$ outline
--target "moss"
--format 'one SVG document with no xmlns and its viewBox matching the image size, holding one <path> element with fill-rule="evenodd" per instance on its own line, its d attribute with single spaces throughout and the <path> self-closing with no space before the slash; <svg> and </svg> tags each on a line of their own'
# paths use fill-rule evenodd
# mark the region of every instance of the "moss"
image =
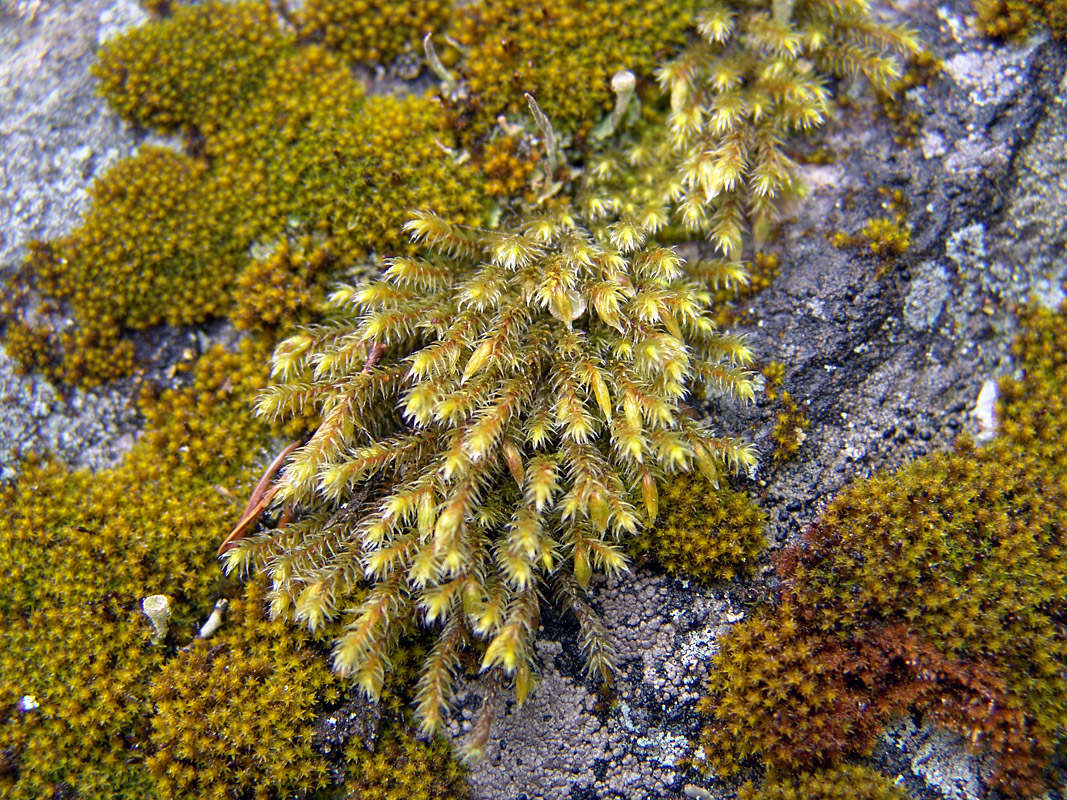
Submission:
<svg viewBox="0 0 1067 800">
<path fill-rule="evenodd" d="M 236 292 L 241 325 L 281 328 L 296 321 L 330 273 L 354 267 L 369 250 L 392 252 L 411 248 L 400 227 L 413 207 L 430 208 L 459 222 L 479 222 L 486 204 L 475 171 L 448 156 L 449 135 L 441 130 L 440 109 L 424 97 L 367 96 L 349 71 L 323 49 L 309 46 L 286 55 L 273 64 L 259 65 L 256 82 L 235 85 L 258 93 L 213 104 L 210 116 L 200 119 L 196 156 L 150 145 L 114 167 L 92 186 L 91 207 L 82 224 L 69 237 L 35 248 L 13 281 L 4 311 L 14 357 L 64 383 L 88 385 L 128 374 L 134 365 L 133 346 L 123 338 L 128 332 L 162 324 L 193 324 L 232 312 Z M 112 46 L 111 67 L 132 82 L 141 69 L 170 88 L 162 94 L 197 105 L 202 92 L 171 72 L 152 73 L 153 63 L 132 59 L 142 28 Z M 251 251 L 286 252 L 289 240 L 303 242 L 309 261 L 301 265 L 250 262 Z M 73 326 L 52 331 L 30 301 L 41 297 L 72 312 Z M 278 286 L 284 273 L 301 269 L 306 286 Z M 194 55 L 178 45 L 178 54 L 155 54 L 162 63 Z M 146 27 L 150 28 L 189 20 L 178 16 Z M 247 35 L 240 27 L 219 37 Z"/>
<path fill-rule="evenodd" d="M 263 379 L 261 350 L 231 356 L 215 349 L 197 369 L 191 388 L 144 397 L 141 404 L 149 429 L 119 467 L 97 473 L 74 471 L 43 459 L 24 463 L 18 482 L 0 489 L 7 512 L 0 534 L 6 565 L 5 590 L 0 597 L 0 695 L 7 699 L 0 711 L 0 750 L 9 755 L 15 767 L 0 777 L 5 798 L 50 797 L 56 785 L 68 785 L 85 796 L 108 798 L 152 796 L 152 782 L 142 764 L 150 746 L 151 681 L 166 659 L 166 649 L 150 645 L 151 631 L 139 609 L 140 599 L 150 594 L 167 594 L 174 612 L 171 637 L 188 636 L 191 624 L 208 610 L 220 584 L 210 554 L 221 521 L 234 514 L 232 496 L 247 493 L 254 478 L 252 464 L 264 441 L 266 427 L 241 419 L 254 387 Z M 32 696 L 40 707 L 22 712 L 14 703 L 23 696 Z"/>
<path fill-rule="evenodd" d="M 351 62 L 363 64 L 388 64 L 400 55 L 414 51 L 420 60 L 422 56 L 422 40 L 425 34 L 439 30 L 447 24 L 451 11 L 451 3 L 444 0 L 334 0 L 308 0 L 292 18 L 301 36 L 321 43 L 345 56 Z"/>
<path fill-rule="evenodd" d="M 323 236 L 339 267 L 350 267 L 370 250 L 393 253 L 412 249 L 402 227 L 414 207 L 432 210 L 458 223 L 477 223 L 486 205 L 473 167 L 457 163 L 449 153 L 455 142 L 444 129 L 439 106 L 423 96 L 366 96 L 361 86 L 335 57 L 318 47 L 307 47 L 280 62 L 266 78 L 263 91 L 217 135 L 208 138 L 204 151 L 219 166 L 213 176 L 219 194 L 235 193 L 241 212 L 234 235 L 266 242 L 278 241 L 294 230 Z"/>
<path fill-rule="evenodd" d="M 781 558 L 782 605 L 740 625 L 724 644 L 714 670 L 712 693 L 705 706 L 715 721 L 706 734 L 710 760 L 728 765 L 755 754 L 786 767 L 822 762 L 863 748 L 888 714 L 913 707 L 989 749 L 997 758 L 996 786 L 1012 794 L 1031 794 L 1044 787 L 1046 762 L 1067 729 L 1067 691 L 1061 677 L 1067 666 L 1067 642 L 1057 610 L 1067 599 L 1067 550 L 1064 546 L 1067 500 L 1067 312 L 1029 311 L 1015 349 L 1024 376 L 1001 382 L 1001 436 L 980 449 L 961 439 L 957 451 L 917 460 L 896 473 L 858 482 L 835 499 L 799 545 Z M 861 717 L 848 710 L 867 708 Z"/>
<path fill-rule="evenodd" d="M 278 30 L 270 5 L 265 2 L 209 2 L 198 5 L 177 7 L 173 16 L 129 31 L 105 44 L 92 70 L 101 91 L 112 107 L 128 120 L 164 131 L 197 131 L 213 129 L 260 87 L 270 66 L 293 44 Z"/>
<path fill-rule="evenodd" d="M 774 427 L 771 432 L 771 438 L 775 445 L 773 459 L 777 464 L 792 459 L 806 440 L 807 436 L 807 431 L 810 426 L 810 420 L 788 391 L 784 391 L 777 395 L 780 409 L 776 415 Z"/>
<path fill-rule="evenodd" d="M 239 330 L 266 332 L 273 336 L 286 327 L 312 321 L 325 296 L 324 279 L 329 273 L 333 256 L 324 248 L 315 244 L 311 237 L 305 236 L 296 241 L 285 240 L 271 252 L 250 263 L 237 278 L 234 294 L 234 306 L 229 316 Z"/>
<path fill-rule="evenodd" d="M 975 9 L 977 13 L 977 23 L 979 31 L 989 37 L 1008 39 L 1019 39 L 1029 35 L 1040 25 L 1047 26 L 1053 35 L 1057 37 L 1067 36 L 1067 3 L 1062 0 L 975 0 Z"/>
<path fill-rule="evenodd" d="M 371 752 L 358 740 L 350 740 L 344 751 L 348 769 L 344 797 L 349 800 L 463 800 L 469 796 L 464 770 L 451 756 L 450 748 L 442 738 L 434 738 L 428 743 L 418 740 L 395 717 L 384 726 L 385 730 Z"/>
<path fill-rule="evenodd" d="M 882 198 L 881 206 L 887 215 L 873 217 L 867 220 L 857 234 L 850 234 L 843 232 L 835 233 L 831 238 L 831 243 L 834 247 L 860 249 L 878 258 L 883 265 L 877 274 L 879 278 L 911 247 L 911 228 L 908 222 L 909 205 L 903 191 L 899 189 L 889 189 L 884 187 L 879 189 L 879 194 Z"/>
<path fill-rule="evenodd" d="M 481 0 L 460 7 L 453 30 L 454 39 L 465 49 L 457 68 L 467 85 L 469 99 L 458 108 L 457 124 L 464 126 L 467 142 L 482 136 L 495 126 L 498 115 L 527 119 L 525 92 L 534 95 L 555 127 L 582 139 L 611 108 L 614 98 L 611 88 L 612 75 L 623 68 L 647 77 L 666 54 L 684 45 L 686 29 L 692 26 L 697 5 L 691 0 L 573 0 L 549 0 L 532 4 L 523 0 Z"/>
<path fill-rule="evenodd" d="M 193 797 L 220 800 L 234 797 L 275 798 L 325 787 L 331 783 L 327 762 L 314 752 L 312 721 L 318 705 L 337 701 L 339 686 L 317 653 L 308 649 L 308 636 L 279 620 L 272 622 L 265 617 L 264 588 L 255 582 L 248 584 L 245 594 L 230 604 L 227 624 L 209 640 L 199 640 L 180 650 L 154 675 L 149 693 L 152 704 L 150 742 L 154 751 L 146 763 L 155 780 L 156 795 L 161 799 Z"/>
<path fill-rule="evenodd" d="M 876 94 L 882 114 L 892 124 L 894 143 L 902 147 L 913 147 L 918 141 L 922 130 L 923 114 L 917 109 L 908 107 L 907 93 L 911 90 L 932 85 L 939 77 L 943 69 L 943 63 L 929 52 L 922 51 L 913 55 L 907 60 L 902 76 L 888 89 Z"/>
<path fill-rule="evenodd" d="M 659 497 L 660 513 L 655 522 L 635 543 L 634 551 L 650 553 L 671 575 L 692 577 L 703 583 L 731 579 L 752 573 L 756 560 L 765 548 L 764 525 L 767 516 L 747 495 L 729 489 L 711 490 L 705 481 L 688 476 L 674 476 L 661 487 Z"/>
<path fill-rule="evenodd" d="M 593 235 L 576 212 L 562 199 L 499 232 L 467 228 L 423 212 L 406 226 L 429 256 L 391 258 L 382 278 L 336 289 L 330 299 L 331 323 L 302 330 L 277 347 L 272 370 L 279 380 L 259 401 L 260 414 L 282 419 L 295 410 L 313 412 L 321 419 L 315 434 L 291 456 L 278 483 L 276 503 L 301 509 L 296 523 L 242 543 L 228 554 L 227 569 L 265 569 L 273 578 L 276 603 L 312 629 L 343 616 L 349 620 L 334 648 L 334 666 L 373 698 L 379 694 L 391 667 L 390 656 L 414 616 L 434 631 L 435 643 L 420 674 L 418 714 L 425 729 L 437 728 L 447 713 L 461 651 L 467 641 L 486 641 L 483 667 L 512 679 L 520 702 L 531 689 L 541 585 L 551 585 L 579 619 L 590 671 L 608 679 L 615 653 L 583 596 L 594 570 L 615 574 L 626 565 L 623 543 L 658 514 L 656 482 L 668 474 L 699 470 L 714 482 L 721 473 L 753 466 L 751 446 L 685 414 L 681 399 L 697 392 L 751 401 L 754 389 L 745 342 L 718 332 L 706 314 L 709 292 L 684 276 L 680 258 L 669 248 L 643 245 L 647 232 L 626 219 Z M 369 590 L 356 606 L 350 593 L 365 587 Z"/>
<path fill-rule="evenodd" d="M 758 788 L 750 782 L 742 786 L 738 794 L 738 800 L 908 800 L 908 794 L 887 777 L 869 768 L 849 765 L 843 765 L 818 771 L 798 774 L 770 774 Z"/>
<path fill-rule="evenodd" d="M 252 582 L 244 590 L 221 578 L 213 559 L 215 545 L 239 510 L 238 498 L 247 497 L 276 434 L 292 437 L 299 432 L 248 422 L 245 409 L 266 379 L 264 346 L 245 342 L 236 354 L 213 348 L 192 368 L 187 388 L 146 393 L 139 404 L 147 422 L 143 436 L 117 467 L 96 473 L 72 470 L 43 459 L 25 461 L 17 482 L 0 489 L 0 500 L 8 510 L 0 538 L 6 561 L 5 591 L 0 596 L 0 697 L 0 746 L 6 769 L 0 769 L 0 796 L 29 800 L 67 791 L 94 798 L 240 797 L 280 798 L 333 781 L 330 765 L 311 748 L 313 713 L 338 698 L 339 682 L 328 672 L 321 647 L 298 629 L 266 618 L 263 586 Z M 398 724 L 389 745 L 416 778 L 406 785 L 403 770 L 391 785 L 445 787 L 461 798 L 461 776 L 440 743 L 430 748 L 415 742 Z M 173 614 L 168 637 L 157 645 L 139 605 L 142 597 L 159 593 L 167 595 Z M 227 621 L 213 639 L 189 641 L 221 592 L 233 596 Z M 350 770 L 367 788 L 384 776 L 383 762 Z"/>
</svg>

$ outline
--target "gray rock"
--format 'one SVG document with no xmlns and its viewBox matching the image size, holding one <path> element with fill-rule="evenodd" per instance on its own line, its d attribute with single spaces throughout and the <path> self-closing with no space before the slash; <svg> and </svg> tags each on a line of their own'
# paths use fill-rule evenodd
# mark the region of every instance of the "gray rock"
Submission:
<svg viewBox="0 0 1067 800">
<path fill-rule="evenodd" d="M 135 0 L 80 0 L 76 2 L 18 3 L 14 13 L 0 16 L 0 281 L 10 276 L 23 261 L 30 240 L 57 238 L 74 229 L 86 209 L 90 183 L 100 172 L 132 152 L 136 140 L 96 94 L 89 73 L 101 32 L 127 27 L 145 18 Z M 3 480 L 13 478 L 19 455 L 34 451 L 50 452 L 73 465 L 99 467 L 112 463 L 129 444 L 136 416 L 131 407 L 132 383 L 90 392 L 75 391 L 64 397 L 39 376 L 20 377 L 8 355 L 0 353 L 0 462 Z"/>
</svg>

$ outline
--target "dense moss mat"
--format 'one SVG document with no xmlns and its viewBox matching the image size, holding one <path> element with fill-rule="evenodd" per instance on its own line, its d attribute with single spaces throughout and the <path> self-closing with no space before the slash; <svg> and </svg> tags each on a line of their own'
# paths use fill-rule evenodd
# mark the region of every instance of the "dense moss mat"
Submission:
<svg viewBox="0 0 1067 800">
<path fill-rule="evenodd" d="M 347 59 L 360 64 L 389 64 L 399 57 L 407 55 L 415 65 L 422 61 L 422 40 L 425 35 L 441 29 L 449 22 L 452 3 L 439 0 L 307 0 L 293 18 L 302 38 L 317 41 L 343 54 Z"/>
<path fill-rule="evenodd" d="M 758 787 L 750 782 L 742 786 L 738 794 L 738 800 L 908 800 L 908 794 L 887 777 L 868 768 L 851 765 L 842 765 L 822 770 L 794 775 L 770 774 Z"/>
<path fill-rule="evenodd" d="M 998 438 L 979 448 L 963 438 L 954 452 L 921 458 L 897 472 L 858 482 L 835 499 L 799 545 L 786 550 L 777 564 L 782 585 L 778 604 L 755 613 L 728 636 L 712 670 L 711 691 L 703 706 L 711 721 L 702 739 L 710 767 L 730 773 L 751 755 L 783 768 L 809 767 L 865 750 L 890 716 L 914 707 L 995 754 L 999 766 L 993 782 L 1007 793 L 1027 795 L 1043 789 L 1047 762 L 1067 733 L 1067 630 L 1063 616 L 1067 589 L 1067 311 L 1030 310 L 1015 346 L 1022 377 L 1001 381 Z"/>
<path fill-rule="evenodd" d="M 468 101 L 457 106 L 456 124 L 464 129 L 464 141 L 475 140 L 497 125 L 498 115 L 527 119 L 525 93 L 533 94 L 557 129 L 583 139 L 595 123 L 610 111 L 614 98 L 611 88 L 612 76 L 619 70 L 628 69 L 645 79 L 651 79 L 654 69 L 686 44 L 686 32 L 693 27 L 700 4 L 691 0 L 612 1 L 608 0 L 549 0 L 533 3 L 517 0 L 480 0 L 460 7 L 451 34 L 465 52 L 458 69 L 470 93 Z"/>
</svg>

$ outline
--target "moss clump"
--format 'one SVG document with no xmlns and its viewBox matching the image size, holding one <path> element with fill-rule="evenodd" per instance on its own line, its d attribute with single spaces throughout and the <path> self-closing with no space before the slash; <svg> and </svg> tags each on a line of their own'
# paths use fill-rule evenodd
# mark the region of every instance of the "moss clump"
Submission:
<svg viewBox="0 0 1067 800">
<path fill-rule="evenodd" d="M 172 16 L 135 29 L 105 44 L 92 70 L 106 99 L 125 119 L 163 131 L 207 131 L 223 121 L 260 87 L 266 74 L 281 53 L 293 45 L 279 30 L 268 2 L 209 2 L 199 5 L 178 7 Z"/>
<path fill-rule="evenodd" d="M 456 163 L 448 149 L 456 142 L 443 128 L 441 108 L 425 96 L 368 96 L 338 59 L 319 47 L 306 47 L 282 61 L 267 75 L 263 90 L 221 131 L 207 140 L 203 149 L 217 167 L 212 177 L 219 196 L 233 195 L 241 213 L 235 224 L 235 237 L 271 243 L 281 240 L 293 230 L 316 234 L 337 260 L 336 267 L 350 267 L 370 250 L 387 253 L 412 250 L 402 227 L 413 208 L 429 209 L 458 223 L 478 223 L 486 203 L 474 168 Z"/>
<path fill-rule="evenodd" d="M 451 14 L 451 3 L 444 0 L 400 0 L 308 0 L 293 17 L 302 37 L 323 43 L 327 47 L 337 51 L 350 61 L 362 64 L 387 64 L 400 55 L 414 51 L 421 60 L 423 37 L 428 33 L 439 30 L 446 25 Z"/>
<path fill-rule="evenodd" d="M 763 531 L 765 514 L 747 495 L 727 489 L 711 492 L 706 482 L 687 476 L 674 476 L 661 487 L 659 495 L 660 512 L 654 524 L 635 543 L 636 552 L 650 552 L 671 575 L 694 577 L 704 583 L 750 574 L 766 544 Z"/>
<path fill-rule="evenodd" d="M 985 36 L 1007 39 L 1019 39 L 1030 35 L 1038 25 L 1047 26 L 1053 35 L 1059 37 L 1067 36 L 1067 3 L 1063 0 L 975 0 L 975 9 L 977 13 L 978 28 Z"/>
<path fill-rule="evenodd" d="M 300 320 L 312 296 L 333 271 L 351 268 L 370 250 L 393 252 L 411 247 L 400 229 L 413 207 L 428 208 L 459 222 L 479 222 L 485 203 L 474 168 L 457 164 L 445 150 L 453 140 L 442 129 L 440 108 L 422 97 L 369 96 L 338 59 L 317 46 L 258 54 L 255 81 L 233 83 L 234 96 L 210 106 L 197 121 L 196 156 L 158 147 L 145 147 L 94 183 L 91 208 L 81 226 L 65 239 L 36 247 L 14 280 L 4 311 L 13 353 L 27 368 L 41 368 L 63 383 L 88 385 L 127 374 L 133 367 L 133 346 L 122 339 L 127 332 L 161 324 L 193 324 L 232 312 L 236 291 L 241 306 L 236 312 L 242 326 L 281 328 Z M 244 46 L 251 52 L 258 39 L 239 26 L 227 33 L 208 25 L 210 6 L 198 8 L 132 32 L 106 46 L 108 68 L 135 83 L 136 74 L 160 83 L 161 95 L 197 105 L 206 90 L 166 66 L 196 54 L 180 44 L 188 26 L 193 40 L 204 25 L 217 38 L 253 36 Z M 29 301 L 43 296 L 46 310 L 70 311 L 74 326 L 51 331 Z M 281 265 L 289 241 L 303 242 L 307 263 Z M 163 51 L 146 62 L 133 57 L 145 36 Z M 251 252 L 279 252 L 274 261 L 249 264 Z M 295 269 L 304 275 L 283 290 L 277 282 Z M 166 38 L 153 31 L 160 26 L 168 28 Z M 177 53 L 165 50 L 171 39 Z"/>
<path fill-rule="evenodd" d="M 390 655 L 418 608 L 437 636 L 419 681 L 418 715 L 428 730 L 441 724 L 450 702 L 460 652 L 467 639 L 487 642 L 483 666 L 512 678 L 520 702 L 532 688 L 540 587 L 549 582 L 578 616 L 591 671 L 608 677 L 615 653 L 582 595 L 595 569 L 612 574 L 625 567 L 624 542 L 658 514 L 657 479 L 697 468 L 714 481 L 721 470 L 751 467 L 755 458 L 747 443 L 719 436 L 683 412 L 682 398 L 698 392 L 751 400 L 750 354 L 740 339 L 718 333 L 707 315 L 708 291 L 685 278 L 680 259 L 671 249 L 645 244 L 647 232 L 625 219 L 594 236 L 563 201 L 498 232 L 459 227 L 431 214 L 419 214 L 407 227 L 431 256 L 392 258 L 382 279 L 339 289 L 331 296 L 332 324 L 304 330 L 278 346 L 272 367 L 279 382 L 260 399 L 259 412 L 275 419 L 306 408 L 322 416 L 316 434 L 292 455 L 278 484 L 277 502 L 302 509 L 298 523 L 248 540 L 229 552 L 228 569 L 264 569 L 274 578 L 276 604 L 314 629 L 344 613 L 350 620 L 334 648 L 334 667 L 376 697 L 390 669 Z M 366 587 L 369 593 L 355 606 L 350 595 Z"/>
<path fill-rule="evenodd" d="M 823 770 L 796 775 L 786 774 L 771 774 L 757 787 L 750 782 L 743 785 L 738 793 L 738 800 L 908 800 L 908 794 L 885 776 L 869 768 L 850 765 L 843 765 Z"/>
<path fill-rule="evenodd" d="M 213 348 L 195 366 L 186 388 L 144 394 L 140 406 L 146 418 L 146 432 L 117 467 L 96 473 L 74 471 L 40 458 L 24 462 L 17 482 L 0 488 L 0 500 L 8 510 L 0 536 L 6 560 L 5 590 L 0 596 L 0 695 L 6 699 L 0 706 L 0 796 L 28 800 L 69 792 L 106 800 L 146 800 L 173 797 L 280 798 L 327 783 L 329 766 L 311 747 L 313 712 L 338 698 L 339 685 L 327 670 L 322 653 L 305 634 L 265 618 L 264 587 L 252 582 L 244 592 L 219 576 L 213 557 L 215 545 L 257 478 L 273 434 L 298 435 L 246 420 L 246 407 L 266 379 L 264 347 L 245 342 L 236 354 Z M 424 749 L 398 727 L 390 745 L 412 762 L 394 784 L 413 792 L 421 786 L 451 786 L 459 798 L 460 777 L 441 745 L 435 745 L 425 761 L 414 762 Z M 168 637 L 157 645 L 139 602 L 149 594 L 166 594 L 173 613 Z M 213 639 L 187 644 L 220 593 L 234 596 L 228 621 Z M 368 787 L 382 776 L 382 763 L 349 771 Z"/>
<path fill-rule="evenodd" d="M 345 752 L 348 769 L 344 797 L 348 800 L 462 800 L 469 796 L 464 770 L 451 756 L 450 747 L 440 738 L 435 738 L 428 743 L 417 740 L 400 722 L 393 721 L 386 724 L 383 734 L 370 752 L 360 741 L 353 739 L 346 745 Z"/>
<path fill-rule="evenodd" d="M 821 762 L 864 747 L 886 714 L 915 707 L 993 752 L 1000 766 L 994 782 L 1010 794 L 1032 794 L 1044 787 L 1046 762 L 1067 731 L 1067 641 L 1058 610 L 1067 602 L 1067 447 L 1067 312 L 1029 311 L 1015 349 L 1025 376 L 1001 382 L 1001 436 L 979 449 L 962 440 L 956 452 L 919 459 L 896 473 L 859 482 L 841 494 L 804 537 L 803 545 L 787 550 L 780 564 L 783 606 L 741 624 L 725 643 L 712 672 L 712 693 L 705 706 L 714 720 L 706 735 L 709 758 L 726 765 L 755 754 L 785 767 Z"/>
<path fill-rule="evenodd" d="M 166 323 L 176 325 L 193 323 L 225 311 L 234 274 L 244 258 L 242 243 L 229 235 L 230 216 L 223 209 L 205 219 L 204 210 L 211 202 L 205 182 L 207 164 L 163 147 L 144 147 L 134 156 L 120 162 L 91 187 L 91 208 L 82 223 L 70 236 L 46 245 L 36 245 L 15 279 L 16 297 L 39 293 L 50 300 L 65 303 L 73 310 L 74 326 L 56 332 L 38 326 L 28 342 L 27 365 L 45 366 L 48 374 L 66 383 L 85 383 L 119 376 L 133 365 L 132 345 L 119 343 L 122 331 Z M 17 325 L 7 333 L 20 343 L 18 299 L 9 311 Z"/>
<path fill-rule="evenodd" d="M 234 305 L 229 317 L 239 330 L 266 332 L 274 335 L 285 326 L 311 321 L 325 294 L 323 283 L 334 257 L 322 246 L 317 246 L 311 236 L 305 236 L 295 241 L 284 240 L 271 252 L 249 264 L 237 277 L 234 295 Z"/>
<path fill-rule="evenodd" d="M 150 742 L 155 752 L 147 759 L 160 800 L 191 797 L 219 800 L 240 796 L 265 800 L 326 787 L 330 782 L 327 761 L 317 757 L 312 747 L 313 730 L 310 723 L 319 704 L 335 702 L 339 695 L 337 683 L 317 653 L 308 648 L 308 635 L 280 621 L 270 622 L 265 616 L 264 590 L 260 583 L 249 583 L 244 596 L 231 602 L 227 622 L 211 640 L 199 640 L 180 650 L 154 676 L 149 694 L 152 705 Z"/>
<path fill-rule="evenodd" d="M 466 140 L 479 138 L 496 125 L 498 115 L 526 118 L 525 92 L 533 94 L 558 130 L 584 137 L 612 106 L 611 78 L 618 70 L 627 69 L 647 77 L 666 53 L 680 48 L 685 42 L 685 31 L 692 26 L 697 5 L 693 0 L 663 0 L 610 2 L 606 0 L 548 0 L 532 3 L 521 0 L 479 0 L 459 8 L 453 30 L 454 39 L 465 48 L 457 68 L 470 93 L 467 102 L 459 106 L 457 123 L 467 127 Z"/>
</svg>

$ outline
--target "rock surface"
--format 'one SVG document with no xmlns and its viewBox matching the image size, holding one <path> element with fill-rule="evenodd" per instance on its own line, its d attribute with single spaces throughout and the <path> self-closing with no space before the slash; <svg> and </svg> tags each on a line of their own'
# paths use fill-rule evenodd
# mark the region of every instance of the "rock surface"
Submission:
<svg viewBox="0 0 1067 800">
<path fill-rule="evenodd" d="M 5 0 L 0 12 L 0 280 L 6 279 L 23 261 L 29 241 L 57 238 L 74 229 L 87 207 L 88 189 L 96 175 L 132 152 L 137 140 L 96 94 L 89 73 L 99 42 L 145 17 L 135 0 L 86 0 L 50 1 Z M 0 352 L 0 480 L 12 478 L 19 454 L 47 451 L 75 465 L 99 467 L 113 462 L 131 443 L 136 426 L 130 402 L 133 387 L 129 383 L 93 392 L 73 391 L 64 397 L 40 377 L 16 375 L 13 360 Z"/>
<path fill-rule="evenodd" d="M 841 156 L 831 165 L 806 168 L 811 194 L 781 229 L 781 274 L 767 290 L 746 302 L 738 317 L 761 361 L 786 364 L 785 385 L 812 422 L 797 458 L 775 469 L 768 463 L 747 487 L 770 514 L 769 535 L 776 547 L 792 540 L 846 482 L 949 445 L 961 430 L 980 431 L 975 408 L 983 384 L 1013 370 L 1009 352 L 1015 305 L 1032 296 L 1058 304 L 1067 272 L 1067 56 L 1062 45 L 1039 40 L 1020 47 L 995 46 L 971 35 L 966 0 L 897 3 L 946 66 L 939 80 L 909 92 L 908 104 L 922 115 L 915 146 L 902 147 L 874 108 L 857 107 L 827 130 L 827 145 Z M 719 636 L 743 617 L 746 605 L 769 579 L 766 569 L 753 585 L 729 584 L 705 590 L 641 570 L 631 579 L 601 584 L 595 602 L 617 637 L 623 665 L 613 702 L 606 704 L 584 677 L 574 624 L 567 618 L 546 617 L 540 648 L 543 680 L 521 710 L 501 699 L 486 760 L 471 772 L 474 795 L 481 800 L 659 798 L 731 794 L 731 786 L 699 777 L 683 765 L 701 723 L 693 710 Z M 136 147 L 136 139 L 95 96 L 87 70 L 100 38 L 141 18 L 134 0 L 85 0 L 35 3 L 7 0 L 0 32 L 0 276 L 18 267 L 29 239 L 61 236 L 78 222 L 92 177 Z M 99 467 L 115 458 L 135 435 L 129 384 L 63 398 L 38 378 L 18 378 L 6 356 L 0 356 L 0 464 L 9 478 L 18 451 L 49 450 L 74 463 Z M 888 731 L 872 758 L 885 773 L 898 776 L 914 797 L 978 800 L 984 764 L 956 738 L 903 720 Z M 882 214 L 880 188 L 901 189 L 909 200 L 913 245 L 898 264 L 829 244 L 830 234 L 857 231 L 868 218 Z M 726 428 L 747 433 L 769 454 L 775 409 L 763 400 L 753 408 L 729 412 Z M 466 688 L 452 734 L 461 738 L 473 723 L 486 687 L 475 684 Z M 186 332 L 162 346 L 181 349 Z"/>
</svg>

